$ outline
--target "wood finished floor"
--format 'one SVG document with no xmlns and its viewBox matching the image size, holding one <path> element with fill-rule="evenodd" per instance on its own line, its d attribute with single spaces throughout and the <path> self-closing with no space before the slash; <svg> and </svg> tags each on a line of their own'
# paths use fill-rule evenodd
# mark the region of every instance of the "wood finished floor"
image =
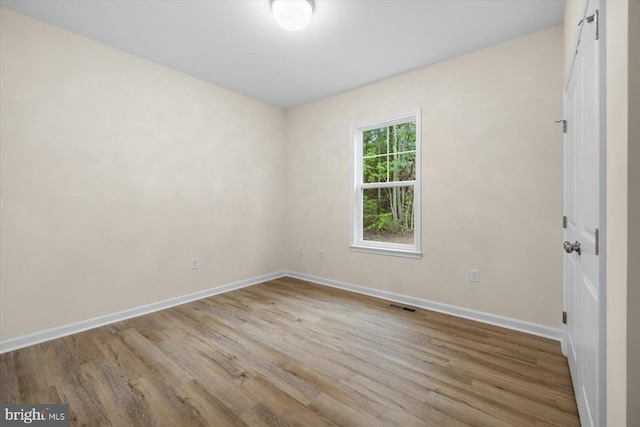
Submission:
<svg viewBox="0 0 640 427">
<path fill-rule="evenodd" d="M 248 425 L 289 426 L 579 426 L 578 416 L 566 359 L 562 356 L 558 342 L 421 309 L 413 313 L 389 307 L 390 302 L 288 278 L 283 278 L 0 355 L 0 402 L 5 403 L 70 403 L 71 425 L 104 426 L 235 426 Z"/>
</svg>

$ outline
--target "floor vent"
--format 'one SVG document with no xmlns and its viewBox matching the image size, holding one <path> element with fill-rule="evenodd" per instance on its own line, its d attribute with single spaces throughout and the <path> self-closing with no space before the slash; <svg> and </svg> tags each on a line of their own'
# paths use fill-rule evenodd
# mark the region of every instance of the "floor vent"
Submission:
<svg viewBox="0 0 640 427">
<path fill-rule="evenodd" d="M 390 304 L 389 307 L 413 313 L 416 312 L 416 309 L 399 305 L 395 304 Z"/>
</svg>

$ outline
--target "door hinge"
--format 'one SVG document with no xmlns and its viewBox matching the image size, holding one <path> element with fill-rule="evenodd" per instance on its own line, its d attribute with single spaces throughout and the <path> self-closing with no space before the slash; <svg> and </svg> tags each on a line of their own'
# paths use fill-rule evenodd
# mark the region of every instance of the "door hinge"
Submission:
<svg viewBox="0 0 640 427">
<path fill-rule="evenodd" d="M 563 228 L 566 229 L 567 227 L 567 217 L 565 216 L 563 216 Z"/>
<path fill-rule="evenodd" d="M 562 127 L 563 133 L 566 133 L 567 131 L 567 121 L 565 120 L 556 120 L 555 123 L 562 123 Z"/>
<path fill-rule="evenodd" d="M 593 15 L 586 17 L 582 20 L 581 20 L 579 24 L 580 24 L 585 21 L 588 23 L 591 23 L 595 21 L 596 26 L 595 33 L 595 40 L 599 40 L 599 10 L 596 10 Z"/>
<path fill-rule="evenodd" d="M 567 315 L 566 311 L 563 311 L 562 316 L 562 322 L 563 324 L 567 324 Z"/>
<path fill-rule="evenodd" d="M 597 227 L 595 230 L 595 255 L 599 255 L 599 245 L 600 241 L 599 234 L 599 230 Z"/>
</svg>

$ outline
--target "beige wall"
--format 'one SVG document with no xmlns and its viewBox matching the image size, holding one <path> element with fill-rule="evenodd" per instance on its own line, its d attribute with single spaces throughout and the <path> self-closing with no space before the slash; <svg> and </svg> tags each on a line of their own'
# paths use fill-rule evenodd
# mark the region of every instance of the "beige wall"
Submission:
<svg viewBox="0 0 640 427">
<path fill-rule="evenodd" d="M 628 211 L 627 206 L 628 170 L 628 1 L 612 1 L 606 4 L 606 72 L 607 76 L 606 113 L 607 144 L 606 199 L 607 207 L 606 220 L 607 246 L 606 258 L 607 312 L 606 316 L 607 328 L 607 385 L 607 425 L 614 427 L 626 426 L 627 394 L 627 352 L 627 261 Z"/>
<path fill-rule="evenodd" d="M 640 361 L 640 309 L 640 253 L 640 151 L 640 2 L 624 0 L 606 2 L 607 110 L 607 297 L 607 416 L 609 426 L 640 426 Z"/>
<path fill-rule="evenodd" d="M 284 112 L 3 8 L 0 12 L 0 109 L 3 115 L 0 130 L 0 224 L 0 340 L 9 338 L 217 286 L 283 269 L 283 200 Z M 192 257 L 200 260 L 199 270 L 189 269 Z"/>
<path fill-rule="evenodd" d="M 628 258 L 629 262 L 627 276 L 627 370 L 627 396 L 628 402 L 634 402 L 627 407 L 627 417 L 628 425 L 640 426 L 640 357 L 640 261 L 640 205 L 640 1 L 629 1 L 628 33 L 629 71 L 628 77 L 629 91 L 629 102 L 628 106 L 629 116 L 628 151 L 627 169 L 629 174 L 628 179 Z"/>
<path fill-rule="evenodd" d="M 640 366 L 640 332 L 637 327 L 640 323 L 640 266 L 637 261 L 640 257 L 640 146 L 640 2 L 624 0 L 606 2 L 606 118 L 607 169 L 606 173 L 607 237 L 606 285 L 607 291 L 607 425 L 614 427 L 640 425 Z"/>
<path fill-rule="evenodd" d="M 285 112 L 284 112 L 2 8 L 0 41 L 1 175 L 1 251 L 0 340 L 288 268 L 301 272 L 559 328 L 562 299 L 560 246 L 561 188 L 561 133 L 554 121 L 561 117 L 562 25 Z M 423 260 L 349 252 L 350 123 L 416 106 L 423 106 Z M 481 284 L 469 284 L 470 268 L 480 268 Z M 201 265 L 195 272 L 188 267 L 191 258 L 199 258 Z M 304 256 L 296 255 L 298 245 L 307 248 Z M 316 256 L 319 246 L 326 252 L 323 260 Z"/>
<path fill-rule="evenodd" d="M 287 111 L 288 223 L 287 265 L 290 270 L 523 320 L 553 327 L 560 327 L 562 306 L 561 201 L 562 133 L 555 121 L 562 117 L 563 27 L 557 26 L 546 30 L 294 109 Z M 423 186 L 423 259 L 415 260 L 349 251 L 350 149 L 350 123 L 376 117 L 416 106 L 422 106 Z M 472 267 L 480 270 L 480 284 L 469 283 L 469 271 Z M 297 254 L 298 245 L 306 249 L 304 257 Z M 324 248 L 324 259 L 316 256 L 319 247 Z"/>
</svg>

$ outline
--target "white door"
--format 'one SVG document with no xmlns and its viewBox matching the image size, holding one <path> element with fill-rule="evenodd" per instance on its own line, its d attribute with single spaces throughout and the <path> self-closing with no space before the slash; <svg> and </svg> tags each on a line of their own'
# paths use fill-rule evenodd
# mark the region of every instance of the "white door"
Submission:
<svg viewBox="0 0 640 427">
<path fill-rule="evenodd" d="M 600 181 L 599 76 L 599 54 L 597 1 L 589 1 L 577 49 L 564 93 L 564 111 L 566 123 L 566 132 L 564 140 L 564 214 L 566 218 L 566 227 L 564 231 L 564 288 L 566 319 L 563 346 L 568 359 L 582 426 L 603 426 L 601 410 L 602 389 L 606 386 L 601 383 L 600 342 L 601 332 L 601 295 L 599 273 Z"/>
</svg>

